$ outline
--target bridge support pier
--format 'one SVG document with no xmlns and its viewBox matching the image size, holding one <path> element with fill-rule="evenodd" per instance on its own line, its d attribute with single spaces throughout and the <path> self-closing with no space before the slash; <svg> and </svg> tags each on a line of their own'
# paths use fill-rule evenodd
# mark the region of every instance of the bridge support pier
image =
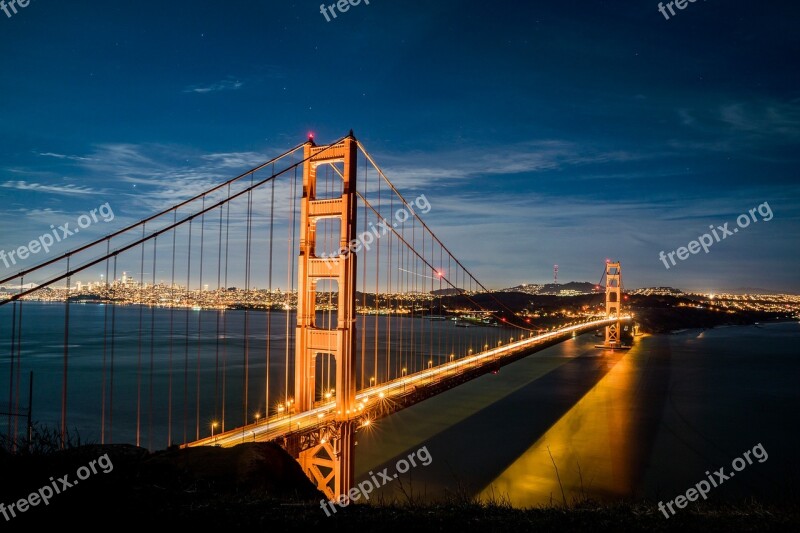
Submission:
<svg viewBox="0 0 800 533">
<path fill-rule="evenodd" d="M 330 500 L 337 500 L 339 496 L 348 493 L 354 482 L 355 421 L 344 421 L 325 426 L 316 431 L 301 437 L 300 448 L 306 448 L 299 452 L 298 460 L 304 472 Z"/>
</svg>

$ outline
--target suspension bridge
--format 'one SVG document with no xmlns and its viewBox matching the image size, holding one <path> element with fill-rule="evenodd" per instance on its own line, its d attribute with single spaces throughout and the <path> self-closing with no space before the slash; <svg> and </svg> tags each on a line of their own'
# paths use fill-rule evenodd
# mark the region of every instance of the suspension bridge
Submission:
<svg viewBox="0 0 800 533">
<path fill-rule="evenodd" d="M 60 407 L 57 422 L 63 447 L 73 427 L 103 443 L 130 442 L 152 449 L 169 446 L 231 446 L 247 441 L 276 441 L 297 458 L 306 474 L 332 500 L 353 486 L 354 434 L 377 420 L 572 336 L 605 328 L 604 349 L 624 348 L 620 334 L 630 317 L 623 313 L 621 265 L 605 261 L 605 312 L 541 331 L 507 307 L 459 261 L 421 218 L 431 207 L 425 196 L 408 201 L 392 183 L 353 132 L 329 145 L 317 145 L 312 138 L 236 177 L 210 187 L 155 214 L 0 281 L 13 290 L 0 304 L 8 406 L 6 428 L 12 449 L 22 444 L 25 418 L 30 419 L 32 403 Z"/>
</svg>

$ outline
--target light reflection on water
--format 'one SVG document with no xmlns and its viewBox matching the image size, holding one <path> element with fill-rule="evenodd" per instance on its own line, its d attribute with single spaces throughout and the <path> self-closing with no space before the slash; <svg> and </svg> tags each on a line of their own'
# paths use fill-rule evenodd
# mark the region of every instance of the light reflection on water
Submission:
<svg viewBox="0 0 800 533">
<path fill-rule="evenodd" d="M 636 442 L 634 392 L 637 379 L 635 367 L 642 351 L 640 347 L 635 347 L 616 362 L 609 372 L 522 455 L 480 493 L 482 499 L 505 497 L 515 506 L 524 507 L 559 502 L 565 499 L 570 502 L 585 495 L 618 497 L 628 495 L 635 483 L 636 476 L 630 460 Z"/>
</svg>

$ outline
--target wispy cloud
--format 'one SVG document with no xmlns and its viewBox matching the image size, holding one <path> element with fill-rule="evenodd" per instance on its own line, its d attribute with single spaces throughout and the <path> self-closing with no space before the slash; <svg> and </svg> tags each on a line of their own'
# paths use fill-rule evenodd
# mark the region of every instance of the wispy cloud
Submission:
<svg viewBox="0 0 800 533">
<path fill-rule="evenodd" d="M 183 92 L 188 93 L 194 93 L 203 94 L 213 92 L 229 90 L 238 90 L 245 84 L 239 80 L 229 79 L 225 79 L 211 84 L 193 85 L 186 87 Z"/>
<path fill-rule="evenodd" d="M 106 144 L 98 146 L 84 164 L 85 169 L 90 176 L 105 176 L 115 183 L 128 186 L 122 193 L 130 196 L 131 205 L 139 207 L 148 212 L 164 209 L 180 201 L 201 193 L 239 174 L 257 166 L 283 150 L 271 149 L 262 152 L 230 152 L 206 154 L 198 154 L 196 150 L 179 146 L 152 144 L 137 145 L 133 144 Z"/>
<path fill-rule="evenodd" d="M 91 159 L 79 156 L 60 154 L 51 152 L 39 152 L 38 155 L 45 157 L 49 157 L 63 160 L 82 161 L 87 161 Z"/>
<path fill-rule="evenodd" d="M 1 184 L 0 187 L 10 188 L 20 190 L 39 192 L 45 192 L 66 195 L 90 195 L 99 194 L 100 191 L 87 187 L 69 184 L 65 185 L 57 185 L 34 183 L 21 180 L 16 181 L 7 181 Z"/>
<path fill-rule="evenodd" d="M 266 156 L 265 154 L 253 152 L 233 152 L 231 153 L 220 153 L 205 155 L 203 159 L 215 164 L 220 168 L 252 168 L 262 163 L 272 155 Z"/>
<path fill-rule="evenodd" d="M 722 122 L 734 130 L 757 134 L 761 136 L 780 137 L 785 137 L 789 140 L 797 139 L 800 135 L 800 105 L 795 102 L 790 103 L 771 103 L 753 108 L 749 107 L 742 103 L 736 103 L 724 106 L 719 111 Z"/>
<path fill-rule="evenodd" d="M 689 140 L 682 139 L 667 143 L 678 149 L 695 149 L 699 151 L 723 151 L 740 152 L 743 146 L 747 146 L 751 152 L 754 145 L 772 147 L 796 143 L 800 138 L 800 100 L 778 101 L 769 100 L 756 102 L 728 102 L 702 109 L 694 110 L 682 108 L 676 111 L 681 125 L 709 138 Z"/>
<path fill-rule="evenodd" d="M 462 181 L 493 176 L 542 172 L 594 164 L 628 162 L 643 159 L 645 155 L 623 150 L 609 150 L 599 147 L 593 147 L 562 140 L 539 140 L 524 142 L 492 149 L 484 147 L 479 151 L 465 149 L 429 154 L 380 155 L 379 160 L 384 161 L 387 177 L 404 188 L 435 185 L 439 186 L 456 185 Z"/>
</svg>

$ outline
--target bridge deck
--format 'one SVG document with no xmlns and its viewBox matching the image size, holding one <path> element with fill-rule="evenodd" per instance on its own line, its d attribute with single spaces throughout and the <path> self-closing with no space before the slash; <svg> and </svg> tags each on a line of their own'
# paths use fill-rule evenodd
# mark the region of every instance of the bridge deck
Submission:
<svg viewBox="0 0 800 533">
<path fill-rule="evenodd" d="M 456 360 L 379 385 L 362 390 L 356 396 L 360 411 L 350 417 L 370 421 L 383 417 L 487 372 L 492 368 L 502 366 L 530 353 L 533 349 L 540 349 L 570 337 L 614 322 L 618 319 L 601 319 L 559 329 L 555 331 L 519 340 L 505 345 Z M 335 421 L 337 417 L 335 401 L 330 401 L 302 413 L 275 415 L 268 419 L 186 444 L 184 447 L 207 446 L 211 445 L 229 447 L 248 441 L 267 441 L 289 437 L 294 434 L 308 432 Z M 624 322 L 631 317 L 621 317 Z"/>
</svg>

